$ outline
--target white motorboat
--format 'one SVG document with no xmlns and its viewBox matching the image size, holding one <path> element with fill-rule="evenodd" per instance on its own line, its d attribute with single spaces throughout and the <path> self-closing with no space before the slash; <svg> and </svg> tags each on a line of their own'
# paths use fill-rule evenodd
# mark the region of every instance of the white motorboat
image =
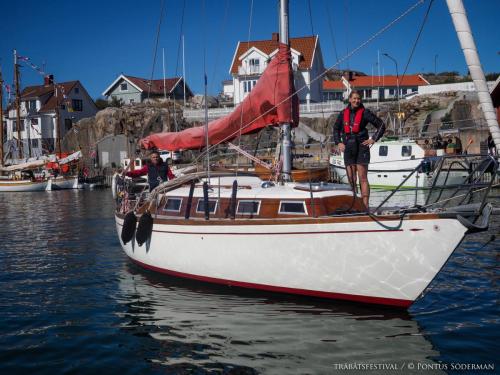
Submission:
<svg viewBox="0 0 500 375">
<path fill-rule="evenodd" d="M 374 144 L 370 150 L 370 163 L 368 167 L 368 179 L 370 186 L 374 188 L 391 189 L 397 187 L 401 184 L 403 188 L 417 188 L 428 187 L 433 184 L 435 175 L 434 168 L 438 163 L 432 161 L 440 158 L 427 158 L 430 168 L 424 173 L 412 173 L 422 162 L 425 158 L 425 151 L 419 144 L 412 140 L 386 140 Z M 442 174 L 436 183 L 440 184 L 445 183 L 449 185 L 454 185 L 463 183 L 468 176 L 469 172 L 465 166 L 459 165 L 455 165 L 449 172 L 445 182 L 446 175 Z M 343 152 L 339 154 L 332 154 L 330 157 L 330 164 L 339 179 L 343 183 L 349 183 L 344 162 Z"/>
</svg>

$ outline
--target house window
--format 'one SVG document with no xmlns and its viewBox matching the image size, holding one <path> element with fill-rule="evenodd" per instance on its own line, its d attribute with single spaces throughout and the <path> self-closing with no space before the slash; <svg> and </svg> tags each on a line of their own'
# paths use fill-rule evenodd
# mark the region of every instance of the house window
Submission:
<svg viewBox="0 0 500 375">
<path fill-rule="evenodd" d="M 39 145 L 39 140 L 37 139 L 31 139 L 31 144 L 32 148 L 37 149 L 38 149 Z"/>
<path fill-rule="evenodd" d="M 167 198 L 167 200 L 164 206 L 163 210 L 165 211 L 176 212 L 180 212 L 182 200 L 181 198 Z"/>
<path fill-rule="evenodd" d="M 366 91 L 365 89 L 365 98 L 371 98 L 372 96 L 372 91 L 371 89 L 367 89 Z"/>
<path fill-rule="evenodd" d="M 418 90 L 418 88 L 417 87 L 413 87 L 411 90 L 413 91 L 411 92 L 417 92 Z"/>
<path fill-rule="evenodd" d="M 64 120 L 65 126 L 66 131 L 70 130 L 72 126 L 72 120 L 67 118 L 67 119 Z"/>
<path fill-rule="evenodd" d="M 304 201 L 281 201 L 280 204 L 279 209 L 279 213 L 282 214 L 297 214 L 302 215 L 307 214 L 305 203 Z"/>
<path fill-rule="evenodd" d="M 244 87 L 244 91 L 245 93 L 249 93 L 256 84 L 257 82 L 256 80 L 253 80 L 249 81 L 244 81 L 243 83 Z"/>
<path fill-rule="evenodd" d="M 204 199 L 202 198 L 201 197 L 198 201 L 196 211 L 198 213 L 204 213 L 205 211 Z M 218 200 L 210 200 L 208 201 L 209 211 L 210 213 L 214 213 L 216 211 L 217 201 Z"/>
<path fill-rule="evenodd" d="M 402 146 L 401 156 L 402 155 L 404 157 L 410 157 L 412 153 L 412 146 Z"/>
<path fill-rule="evenodd" d="M 83 109 L 83 101 L 78 99 L 72 99 L 72 105 L 73 111 L 82 111 Z"/>
<path fill-rule="evenodd" d="M 388 154 L 388 146 L 381 146 L 383 145 L 379 146 L 379 156 L 387 156 Z"/>
<path fill-rule="evenodd" d="M 408 89 L 404 88 L 402 90 L 402 95 L 406 95 L 407 94 L 407 90 Z"/>
<path fill-rule="evenodd" d="M 79 88 L 77 87 L 74 88 L 74 93 L 77 94 L 79 94 Z"/>
<path fill-rule="evenodd" d="M 36 111 L 36 100 L 30 100 L 28 103 L 28 111 Z"/>
<path fill-rule="evenodd" d="M 258 67 L 260 64 L 260 60 L 258 59 L 249 59 L 249 64 L 250 66 L 254 66 Z"/>
<path fill-rule="evenodd" d="M 395 92 L 395 90 L 393 89 L 389 89 L 389 94 L 390 96 L 394 96 Z"/>
<path fill-rule="evenodd" d="M 120 86 L 120 91 L 126 91 L 128 90 L 128 86 L 127 83 L 121 83 Z"/>
<path fill-rule="evenodd" d="M 254 215 L 252 214 L 258 215 L 259 213 L 260 205 L 260 201 L 239 200 L 237 208 L 237 212 L 238 214 L 247 215 Z"/>
<path fill-rule="evenodd" d="M 31 124 L 32 126 L 40 124 L 39 123 L 39 122 L 37 118 L 32 118 L 31 120 Z"/>
</svg>

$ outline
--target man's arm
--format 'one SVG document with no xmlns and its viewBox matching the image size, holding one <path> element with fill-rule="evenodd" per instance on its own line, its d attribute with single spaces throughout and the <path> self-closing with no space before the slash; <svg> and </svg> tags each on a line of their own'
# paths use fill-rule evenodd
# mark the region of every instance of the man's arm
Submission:
<svg viewBox="0 0 500 375">
<path fill-rule="evenodd" d="M 147 174 L 148 172 L 148 166 L 146 163 L 141 169 L 130 171 L 126 173 L 126 176 L 131 177 L 139 177 Z"/>
<path fill-rule="evenodd" d="M 167 174 L 168 180 L 171 180 L 176 178 L 176 176 L 175 176 L 170 168 L 171 167 L 167 167 Z"/>
</svg>

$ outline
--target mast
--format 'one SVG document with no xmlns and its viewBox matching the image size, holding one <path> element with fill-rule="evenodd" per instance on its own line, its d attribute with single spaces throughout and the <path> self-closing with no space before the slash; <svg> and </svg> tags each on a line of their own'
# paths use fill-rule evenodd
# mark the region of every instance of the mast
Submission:
<svg viewBox="0 0 500 375">
<path fill-rule="evenodd" d="M 4 141 L 3 135 L 4 133 L 3 112 L 3 82 L 1 67 L 0 68 L 0 167 L 4 167 L 4 155 L 3 151 Z"/>
<path fill-rule="evenodd" d="M 164 48 L 162 48 L 162 53 L 163 71 L 163 85 L 164 97 L 165 103 L 167 98 L 166 89 L 166 85 L 165 68 L 165 61 Z"/>
<path fill-rule="evenodd" d="M 55 109 L 55 116 L 56 146 L 56 152 L 60 155 L 58 156 L 60 159 L 61 155 L 61 149 L 60 130 L 60 126 L 59 121 L 60 123 L 59 105 L 58 90 L 57 85 L 53 81 L 54 93 L 56 102 Z"/>
<path fill-rule="evenodd" d="M 19 158 L 23 160 L 24 154 L 23 149 L 23 145 L 21 136 L 20 101 L 19 78 L 19 71 L 17 61 L 17 52 L 18 51 L 14 50 L 14 79 L 16 90 L 16 124 L 18 140 Z"/>
<path fill-rule="evenodd" d="M 282 177 L 284 181 L 290 181 L 291 179 L 292 160 L 291 149 L 291 127 L 290 123 L 285 123 L 281 125 L 281 129 L 283 134 L 282 145 L 282 160 L 283 164 L 282 169 Z M 280 0 L 280 43 L 284 44 L 289 45 L 289 33 L 288 0 Z"/>
<path fill-rule="evenodd" d="M 182 60 L 183 78 L 183 99 L 184 109 L 186 106 L 186 86 L 185 63 L 185 57 L 184 38 L 184 33 L 182 36 Z"/>
<path fill-rule="evenodd" d="M 465 57 L 466 62 L 477 91 L 481 107 L 496 147 L 497 153 L 500 153 L 500 129 L 496 117 L 491 97 L 482 68 L 477 50 L 470 27 L 462 0 L 447 0 L 447 3 L 459 41 Z"/>
</svg>

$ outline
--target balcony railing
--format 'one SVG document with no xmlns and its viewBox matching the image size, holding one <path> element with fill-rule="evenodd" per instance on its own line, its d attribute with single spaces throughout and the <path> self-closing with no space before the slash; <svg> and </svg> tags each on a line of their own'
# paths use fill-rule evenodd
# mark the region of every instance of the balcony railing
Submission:
<svg viewBox="0 0 500 375">
<path fill-rule="evenodd" d="M 311 114 L 309 115 L 319 114 L 323 114 L 328 115 L 332 113 L 339 112 L 343 109 L 345 105 L 340 101 L 330 101 L 326 102 L 305 104 L 300 104 L 299 111 L 300 115 Z M 208 110 L 208 119 L 214 119 L 219 118 L 231 113 L 234 109 L 232 106 L 227 108 L 214 108 Z M 199 110 L 184 110 L 183 114 L 185 119 L 203 119 L 205 116 L 204 108 Z"/>
</svg>

